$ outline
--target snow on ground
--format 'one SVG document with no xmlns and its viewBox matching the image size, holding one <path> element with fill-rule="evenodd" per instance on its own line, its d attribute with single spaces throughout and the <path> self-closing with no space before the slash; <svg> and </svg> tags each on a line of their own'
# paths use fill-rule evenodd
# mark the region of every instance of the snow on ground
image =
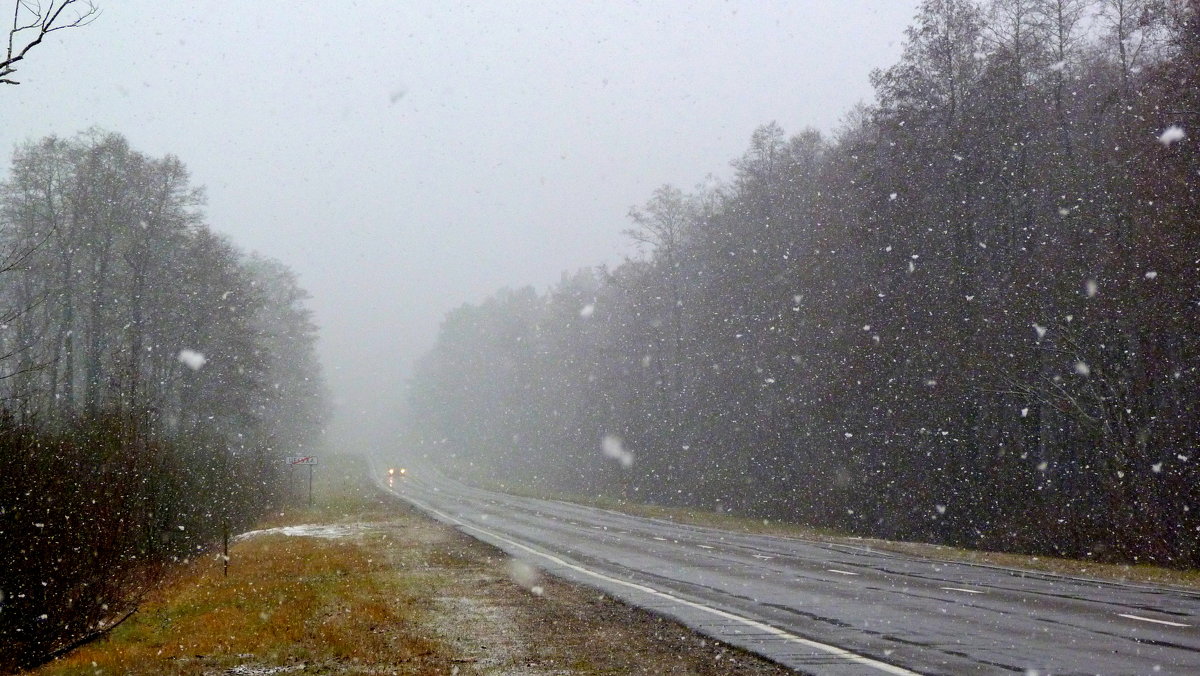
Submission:
<svg viewBox="0 0 1200 676">
<path fill-rule="evenodd" d="M 232 538 L 236 541 L 267 535 L 278 535 L 337 539 L 360 535 L 373 528 L 373 524 L 357 523 L 347 524 L 306 524 L 280 527 L 244 532 Z"/>
<path fill-rule="evenodd" d="M 236 666 L 223 673 L 229 676 L 264 676 L 303 670 L 307 667 L 303 664 L 297 665 L 273 667 L 264 667 L 241 665 Z"/>
</svg>

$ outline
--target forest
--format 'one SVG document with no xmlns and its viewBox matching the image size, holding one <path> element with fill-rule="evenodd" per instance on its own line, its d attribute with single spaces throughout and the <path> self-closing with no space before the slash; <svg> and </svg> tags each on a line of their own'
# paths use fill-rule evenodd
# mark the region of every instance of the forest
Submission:
<svg viewBox="0 0 1200 676">
<path fill-rule="evenodd" d="M 94 129 L 71 138 L 48 137 L 18 145 L 0 192 L 0 313 L 0 562 L 0 672 L 37 663 L 108 628 L 131 611 L 172 562 L 219 552 L 220 539 L 288 499 L 283 456 L 309 454 L 319 442 L 326 415 L 325 392 L 314 350 L 316 332 L 295 274 L 278 262 L 241 251 L 205 224 L 203 190 L 192 185 L 186 166 L 175 156 L 152 157 L 136 150 L 119 134 Z"/>
<path fill-rule="evenodd" d="M 872 73 L 875 101 L 850 110 L 832 135 L 809 129 L 790 135 L 773 122 L 757 129 L 729 177 L 689 190 L 663 185 L 629 213 L 628 234 L 640 252 L 620 264 L 565 274 L 554 288 L 504 290 L 446 315 L 435 347 L 420 361 L 411 380 L 406 445 L 467 475 L 514 482 L 555 493 L 605 495 L 654 504 L 693 506 L 868 535 L 996 550 L 1184 567 L 1200 566 L 1200 141 L 1200 4 L 1194 0 L 925 0 L 908 29 L 900 60 Z"/>
</svg>

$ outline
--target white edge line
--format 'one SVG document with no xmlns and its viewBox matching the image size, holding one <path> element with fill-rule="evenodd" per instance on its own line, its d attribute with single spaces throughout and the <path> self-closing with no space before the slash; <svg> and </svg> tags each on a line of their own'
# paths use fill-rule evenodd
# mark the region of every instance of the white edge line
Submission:
<svg viewBox="0 0 1200 676">
<path fill-rule="evenodd" d="M 463 528 L 474 530 L 579 573 L 646 593 L 659 598 L 712 614 L 723 619 L 735 621 L 785 640 L 824 652 L 837 657 L 887 673 L 906 676 L 920 676 L 915 672 L 860 655 L 838 647 L 803 638 L 764 623 L 700 604 L 639 584 L 611 577 L 573 564 L 553 555 L 536 550 L 518 542 L 466 523 L 405 495 L 405 499 Z"/>
<path fill-rule="evenodd" d="M 1181 623 L 1144 617 L 1131 614 L 1118 613 L 1118 616 L 1131 619 L 1147 622 L 1159 624 L 1176 627 L 1189 627 L 1190 625 Z"/>
<path fill-rule="evenodd" d="M 972 594 L 986 594 L 983 591 L 963 588 L 951 587 L 939 587 L 943 590 L 954 591 Z"/>
</svg>

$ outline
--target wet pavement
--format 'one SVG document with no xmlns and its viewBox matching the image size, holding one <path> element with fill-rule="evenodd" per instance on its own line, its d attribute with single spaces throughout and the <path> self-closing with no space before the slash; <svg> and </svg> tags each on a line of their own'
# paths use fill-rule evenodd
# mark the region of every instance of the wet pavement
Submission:
<svg viewBox="0 0 1200 676">
<path fill-rule="evenodd" d="M 624 601 L 674 618 L 696 630 L 760 654 L 800 672 L 819 674 L 1200 674 L 1200 593 L 1182 589 L 1099 581 L 997 567 L 933 560 L 856 546 L 732 532 L 634 516 L 562 502 L 519 497 L 468 486 L 429 470 L 411 473 L 391 489 L 431 515 L 555 575 L 602 590 Z"/>
</svg>

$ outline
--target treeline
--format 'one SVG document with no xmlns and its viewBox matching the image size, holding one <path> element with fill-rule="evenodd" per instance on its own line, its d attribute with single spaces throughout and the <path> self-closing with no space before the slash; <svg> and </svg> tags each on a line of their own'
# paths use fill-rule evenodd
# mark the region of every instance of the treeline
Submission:
<svg viewBox="0 0 1200 676">
<path fill-rule="evenodd" d="M 323 386 L 314 350 L 315 330 L 295 275 L 278 262 L 244 254 L 204 224 L 202 191 L 191 184 L 186 167 L 175 156 L 152 157 L 134 150 L 119 134 L 92 131 L 70 139 L 51 137 L 18 146 L 8 178 L 0 187 L 0 250 L 6 254 L 0 284 L 0 473 L 0 671 L 35 663 L 54 651 L 98 631 L 127 611 L 165 563 L 207 551 L 226 529 L 243 526 L 283 499 L 282 456 L 311 453 L 325 419 Z"/>
<path fill-rule="evenodd" d="M 909 30 L 901 60 L 872 76 L 878 102 L 852 111 L 833 139 L 811 130 L 788 138 L 774 123 L 757 130 L 728 183 L 688 193 L 666 186 L 629 214 L 644 255 L 616 267 L 568 276 L 548 292 L 506 291 L 447 316 L 435 348 L 419 365 L 412 383 L 413 444 L 467 468 L 569 491 L 601 491 L 657 503 L 701 505 L 874 535 L 985 548 L 1183 566 L 1200 565 L 1200 157 L 1200 4 L 1192 0 L 926 0 Z"/>
</svg>

